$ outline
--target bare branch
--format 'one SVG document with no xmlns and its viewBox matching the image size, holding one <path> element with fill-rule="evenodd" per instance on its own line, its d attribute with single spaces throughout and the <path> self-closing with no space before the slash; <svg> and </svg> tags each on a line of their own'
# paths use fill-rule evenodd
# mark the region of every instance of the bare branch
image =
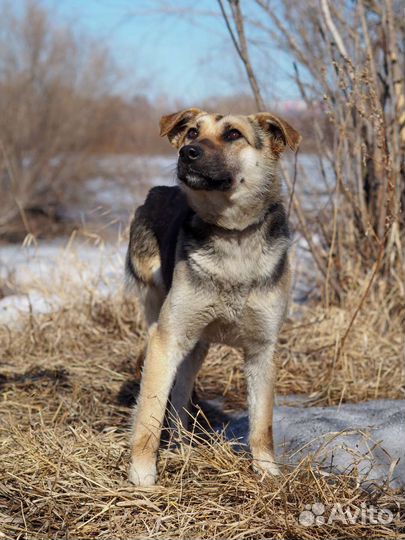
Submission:
<svg viewBox="0 0 405 540">
<path fill-rule="evenodd" d="M 253 69 L 250 58 L 248 48 L 244 27 L 243 17 L 240 6 L 239 0 L 228 0 L 230 4 L 233 18 L 237 32 L 237 38 L 230 23 L 229 18 L 224 7 L 222 0 L 217 0 L 226 26 L 234 46 L 243 64 L 255 99 L 256 105 L 258 111 L 264 111 L 266 108 L 261 93 L 260 88 Z"/>
<path fill-rule="evenodd" d="M 321 9 L 324 16 L 325 22 L 337 46 L 340 53 L 345 60 L 349 60 L 348 54 L 342 38 L 339 33 L 333 21 L 329 7 L 328 0 L 320 0 Z"/>
</svg>

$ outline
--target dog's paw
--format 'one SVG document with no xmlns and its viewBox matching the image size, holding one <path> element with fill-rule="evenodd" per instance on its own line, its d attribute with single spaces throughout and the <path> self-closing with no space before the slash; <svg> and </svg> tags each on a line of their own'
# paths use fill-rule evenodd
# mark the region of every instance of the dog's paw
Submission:
<svg viewBox="0 0 405 540">
<path fill-rule="evenodd" d="M 267 457 L 255 458 L 253 460 L 253 467 L 254 471 L 260 475 L 279 476 L 281 473 L 280 469 L 271 456 L 265 456 Z"/>
<path fill-rule="evenodd" d="M 156 481 L 157 475 L 156 463 L 152 461 L 148 463 L 141 461 L 133 460 L 130 466 L 128 476 L 129 481 L 133 483 L 135 486 L 142 487 L 146 487 L 155 485 Z"/>
</svg>

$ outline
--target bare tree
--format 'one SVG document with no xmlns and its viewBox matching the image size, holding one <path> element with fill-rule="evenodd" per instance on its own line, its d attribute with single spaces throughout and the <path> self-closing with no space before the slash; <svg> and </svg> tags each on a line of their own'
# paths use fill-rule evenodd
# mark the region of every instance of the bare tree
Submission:
<svg viewBox="0 0 405 540">
<path fill-rule="evenodd" d="M 19 215 L 25 221 L 25 211 L 33 207 L 44 208 L 50 200 L 59 200 L 61 192 L 67 192 L 74 181 L 87 175 L 91 160 L 90 149 L 98 135 L 103 116 L 98 101 L 111 90 L 111 64 L 107 50 L 86 40 L 69 28 L 56 26 L 43 8 L 32 0 L 25 2 L 23 10 L 17 9 L 15 4 L 3 1 L 0 5 L 0 194 L 2 209 L 0 216 L 0 231 L 6 231 L 9 223 Z"/>
</svg>

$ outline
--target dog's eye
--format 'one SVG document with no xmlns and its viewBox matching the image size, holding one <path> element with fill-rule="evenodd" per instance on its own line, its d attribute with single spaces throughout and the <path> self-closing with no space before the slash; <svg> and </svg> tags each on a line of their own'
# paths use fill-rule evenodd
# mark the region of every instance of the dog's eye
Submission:
<svg viewBox="0 0 405 540">
<path fill-rule="evenodd" d="M 242 136 L 242 134 L 236 129 L 232 129 L 224 133 L 224 139 L 227 141 L 234 141 L 241 138 Z"/>
<path fill-rule="evenodd" d="M 197 138 L 199 133 L 197 129 L 195 128 L 190 128 L 187 134 L 187 137 L 192 140 Z"/>
</svg>

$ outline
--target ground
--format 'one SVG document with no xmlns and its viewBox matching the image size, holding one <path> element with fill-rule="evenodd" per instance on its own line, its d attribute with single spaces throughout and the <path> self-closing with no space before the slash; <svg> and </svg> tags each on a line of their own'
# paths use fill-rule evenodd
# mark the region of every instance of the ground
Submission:
<svg viewBox="0 0 405 540">
<path fill-rule="evenodd" d="M 197 424 L 182 446 L 162 445 L 159 461 L 159 486 L 139 490 L 126 481 L 129 455 L 128 432 L 133 401 L 139 381 L 137 362 L 145 342 L 145 332 L 136 302 L 121 295 L 124 244 L 96 246 L 72 240 L 67 246 L 60 242 L 29 248 L 2 250 L 3 266 L 15 270 L 3 276 L 3 289 L 8 292 L 0 303 L 1 391 L 0 534 L 10 538 L 254 538 L 400 538 L 402 522 L 399 512 L 403 501 L 403 465 L 395 463 L 403 451 L 398 442 L 403 437 L 402 346 L 400 322 L 393 318 L 388 325 L 372 306 L 359 316 L 342 351 L 338 344 L 352 317 L 353 310 L 294 304 L 282 333 L 278 351 L 279 373 L 278 390 L 280 406 L 276 410 L 278 454 L 284 465 L 281 478 L 258 478 L 252 470 L 247 449 L 241 445 L 247 429 L 243 365 L 239 352 L 220 346 L 213 347 L 196 383 Z M 373 525 L 365 511 L 378 514 L 382 518 Z M 343 516 L 336 520 L 336 503 L 341 505 Z M 332 441 L 325 446 L 325 432 Z M 364 510 L 353 519 L 352 512 Z"/>
</svg>

